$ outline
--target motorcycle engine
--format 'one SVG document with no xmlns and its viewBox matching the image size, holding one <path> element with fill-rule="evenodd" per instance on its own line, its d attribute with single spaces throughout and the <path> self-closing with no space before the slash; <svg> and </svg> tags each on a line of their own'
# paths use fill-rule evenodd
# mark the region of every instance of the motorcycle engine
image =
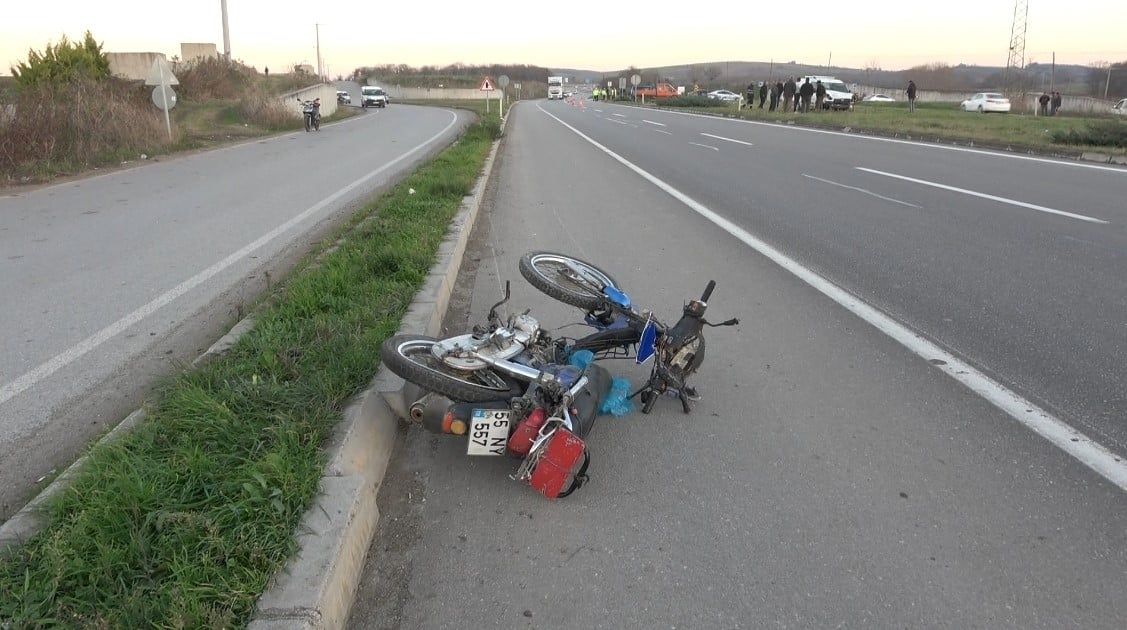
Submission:
<svg viewBox="0 0 1127 630">
<path fill-rule="evenodd" d="M 515 339 L 520 343 L 526 346 L 530 345 L 536 337 L 540 330 L 539 324 L 537 320 L 526 313 L 513 316 L 510 327 L 515 331 Z"/>
</svg>

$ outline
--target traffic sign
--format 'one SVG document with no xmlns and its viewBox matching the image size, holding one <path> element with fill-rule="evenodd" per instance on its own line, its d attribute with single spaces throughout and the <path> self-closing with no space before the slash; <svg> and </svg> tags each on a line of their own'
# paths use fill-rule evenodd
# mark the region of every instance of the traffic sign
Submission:
<svg viewBox="0 0 1127 630">
<path fill-rule="evenodd" d="M 486 76 L 483 80 L 479 88 L 480 91 L 495 91 L 492 81 L 490 77 Z"/>
</svg>

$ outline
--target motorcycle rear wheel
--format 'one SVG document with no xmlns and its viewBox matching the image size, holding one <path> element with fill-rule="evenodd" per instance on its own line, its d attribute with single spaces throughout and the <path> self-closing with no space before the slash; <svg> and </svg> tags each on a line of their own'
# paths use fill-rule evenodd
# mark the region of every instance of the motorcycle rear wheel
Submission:
<svg viewBox="0 0 1127 630">
<path fill-rule="evenodd" d="M 305 131 L 308 132 L 311 130 L 311 116 L 305 114 L 304 119 L 304 123 Z"/>
<path fill-rule="evenodd" d="M 621 291 L 619 285 L 609 274 L 590 263 L 567 255 L 542 251 L 535 251 L 525 254 L 519 261 L 520 272 L 529 283 L 545 294 L 564 303 L 587 310 L 594 310 L 603 305 L 605 299 L 602 287 L 610 286 Z M 582 274 L 577 274 L 575 270 L 579 270 Z"/>
<path fill-rule="evenodd" d="M 381 346 L 380 353 L 381 362 L 397 375 L 426 390 L 441 394 L 457 402 L 482 402 L 504 400 L 522 395 L 526 386 L 514 379 L 491 368 L 475 370 L 458 370 L 447 365 L 432 353 L 431 349 L 438 340 L 432 337 L 416 335 L 396 335 L 385 340 Z"/>
</svg>

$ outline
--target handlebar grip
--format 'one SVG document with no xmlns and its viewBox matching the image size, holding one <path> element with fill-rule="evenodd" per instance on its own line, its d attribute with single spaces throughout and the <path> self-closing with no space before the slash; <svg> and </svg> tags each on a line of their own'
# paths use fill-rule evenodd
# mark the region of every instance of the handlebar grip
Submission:
<svg viewBox="0 0 1127 630">
<path fill-rule="evenodd" d="M 707 303 L 716 285 L 715 280 L 710 280 L 703 293 L 700 301 Z"/>
</svg>

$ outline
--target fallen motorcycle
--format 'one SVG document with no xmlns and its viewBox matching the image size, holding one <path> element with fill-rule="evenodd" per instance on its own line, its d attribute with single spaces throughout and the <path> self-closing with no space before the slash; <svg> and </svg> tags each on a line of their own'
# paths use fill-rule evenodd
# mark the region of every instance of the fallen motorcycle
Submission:
<svg viewBox="0 0 1127 630">
<path fill-rule="evenodd" d="M 528 483 L 549 498 L 565 497 L 585 482 L 588 457 L 583 440 L 590 431 L 612 381 L 607 370 L 594 364 L 574 365 L 561 360 L 561 347 L 527 311 L 502 318 L 496 310 L 511 297 L 508 284 L 504 298 L 490 309 L 485 325 L 475 326 L 472 333 L 441 339 L 417 335 L 395 335 L 381 344 L 381 360 L 389 370 L 428 392 L 410 405 L 410 417 L 432 432 L 467 436 L 467 455 L 506 455 L 524 460 L 512 478 Z"/>
<path fill-rule="evenodd" d="M 692 411 L 688 400 L 698 398 L 695 388 L 687 381 L 702 365 L 705 353 L 704 325 L 712 327 L 737 325 L 740 320 L 733 318 L 717 324 L 710 323 L 704 317 L 707 304 L 716 285 L 710 280 L 699 300 L 691 300 L 683 305 L 681 318 L 672 326 L 663 325 L 650 311 L 635 309 L 630 298 L 609 274 L 592 264 L 568 255 L 542 251 L 526 253 L 519 261 L 520 273 L 535 287 L 547 295 L 562 302 L 585 310 L 584 322 L 597 330 L 584 337 L 564 341 L 568 352 L 591 351 L 596 358 L 629 358 L 632 351 L 638 365 L 654 358 L 649 378 L 643 386 L 631 394 L 630 398 L 640 395 L 643 413 L 649 413 L 660 396 L 667 394 L 678 397 L 686 414 Z"/>
</svg>

